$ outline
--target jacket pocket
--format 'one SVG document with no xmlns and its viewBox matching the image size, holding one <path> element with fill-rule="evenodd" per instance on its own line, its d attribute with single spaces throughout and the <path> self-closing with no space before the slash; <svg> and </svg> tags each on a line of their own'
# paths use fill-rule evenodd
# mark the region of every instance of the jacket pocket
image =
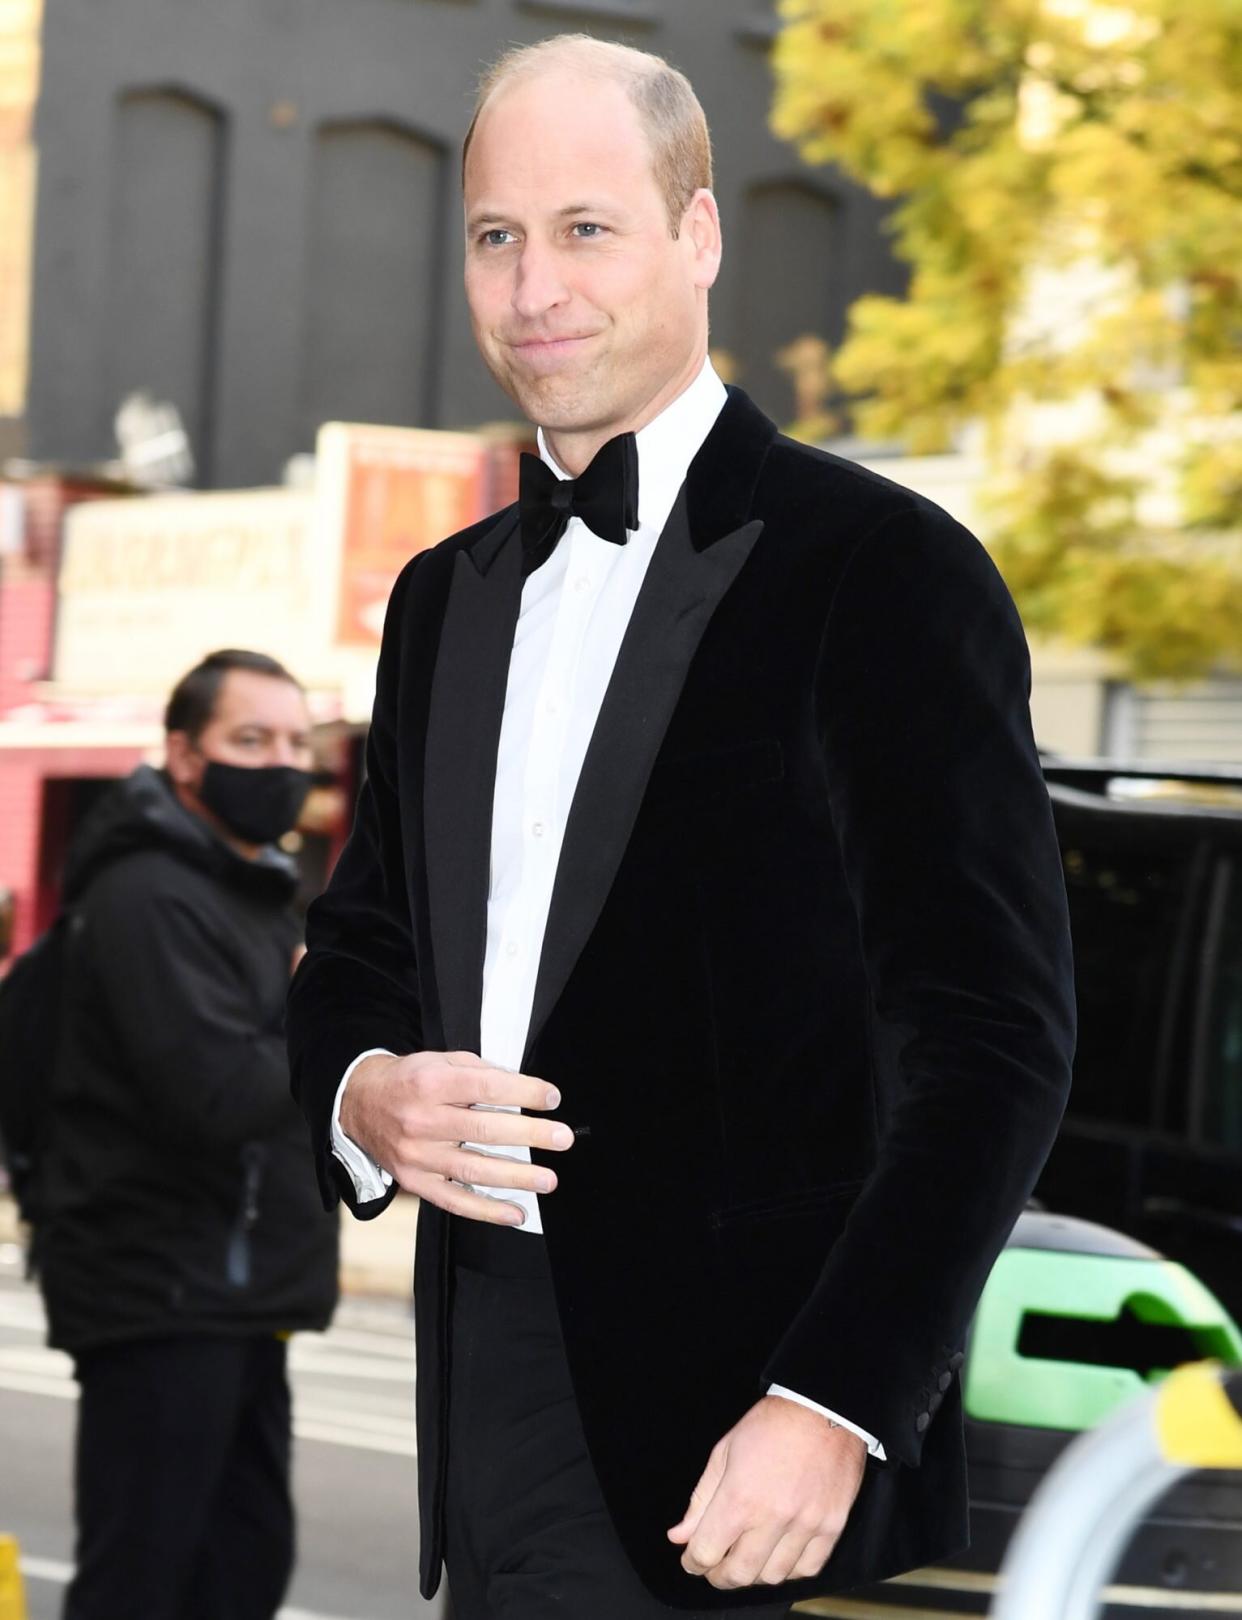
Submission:
<svg viewBox="0 0 1242 1620">
<path fill-rule="evenodd" d="M 710 1224 L 719 1231 L 743 1225 L 802 1215 L 813 1216 L 817 1211 L 841 1204 L 851 1205 L 865 1182 L 857 1179 L 815 1188 L 806 1188 L 728 1205 L 711 1213 Z"/>
</svg>

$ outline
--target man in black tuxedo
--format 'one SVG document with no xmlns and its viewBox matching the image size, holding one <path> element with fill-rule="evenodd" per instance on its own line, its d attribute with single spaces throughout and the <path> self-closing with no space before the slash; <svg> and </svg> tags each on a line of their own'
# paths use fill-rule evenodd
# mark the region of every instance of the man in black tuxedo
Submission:
<svg viewBox="0 0 1242 1620">
<path fill-rule="evenodd" d="M 939 1559 L 966 1542 L 966 1482 L 957 1368 L 977 1296 L 1049 1150 L 1066 1097 L 1073 1041 L 1071 964 L 1060 862 L 1028 717 L 1029 663 L 1014 606 L 979 543 L 930 502 L 846 461 L 789 441 L 707 362 L 708 297 L 722 254 L 706 127 L 689 84 L 656 57 L 572 36 L 509 54 L 484 84 L 465 150 L 466 292 L 484 360 L 540 432 L 541 458 L 524 462 L 521 502 L 411 560 L 390 599 L 357 823 L 326 894 L 314 907 L 288 1017 L 295 1088 L 312 1126 L 325 1198 L 373 1216 L 401 1186 L 421 1196 L 416 1273 L 423 1593 L 433 1593 L 444 1561 L 460 1618 L 614 1620 L 679 1611 L 784 1612 L 791 1603 Z"/>
</svg>

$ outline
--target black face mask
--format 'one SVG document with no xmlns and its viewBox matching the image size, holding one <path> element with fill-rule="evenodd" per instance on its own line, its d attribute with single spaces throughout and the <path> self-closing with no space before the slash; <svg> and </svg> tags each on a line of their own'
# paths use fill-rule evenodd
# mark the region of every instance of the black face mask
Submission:
<svg viewBox="0 0 1242 1620">
<path fill-rule="evenodd" d="M 201 800 L 235 836 L 250 843 L 265 844 L 273 842 L 294 827 L 313 784 L 311 773 L 289 766 L 244 767 L 209 759 L 198 793 Z"/>
</svg>

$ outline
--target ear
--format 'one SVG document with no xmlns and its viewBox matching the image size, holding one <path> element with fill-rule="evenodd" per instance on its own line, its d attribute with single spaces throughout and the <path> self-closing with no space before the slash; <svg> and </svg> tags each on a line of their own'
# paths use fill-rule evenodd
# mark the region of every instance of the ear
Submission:
<svg viewBox="0 0 1242 1620">
<path fill-rule="evenodd" d="M 172 781 L 178 786 L 194 788 L 201 771 L 201 766 L 188 733 L 184 731 L 171 731 L 166 734 L 166 768 Z"/>
<path fill-rule="evenodd" d="M 682 221 L 682 234 L 693 251 L 694 284 L 703 291 L 711 288 L 718 276 L 722 255 L 722 235 L 718 207 L 713 194 L 705 188 L 699 188 L 691 199 Z"/>
</svg>

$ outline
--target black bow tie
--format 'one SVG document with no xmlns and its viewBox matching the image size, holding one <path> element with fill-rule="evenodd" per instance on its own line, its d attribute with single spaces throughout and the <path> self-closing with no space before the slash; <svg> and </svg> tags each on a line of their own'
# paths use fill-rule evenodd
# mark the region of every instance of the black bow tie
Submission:
<svg viewBox="0 0 1242 1620">
<path fill-rule="evenodd" d="M 547 561 L 572 517 L 579 517 L 597 537 L 624 546 L 630 531 L 638 528 L 638 459 L 635 434 L 630 431 L 605 442 L 581 476 L 571 480 L 560 479 L 538 456 L 522 454 L 520 464 L 520 515 L 525 577 Z"/>
</svg>

